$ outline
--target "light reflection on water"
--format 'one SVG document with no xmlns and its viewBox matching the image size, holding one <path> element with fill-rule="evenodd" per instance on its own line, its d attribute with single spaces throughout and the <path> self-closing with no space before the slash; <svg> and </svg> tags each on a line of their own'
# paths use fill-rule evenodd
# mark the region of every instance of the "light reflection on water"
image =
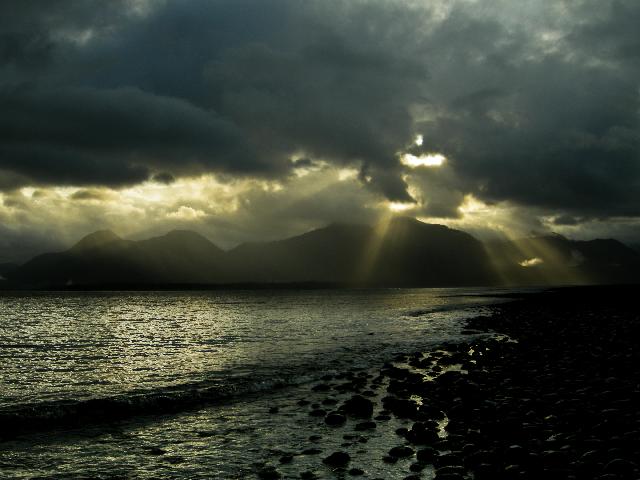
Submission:
<svg viewBox="0 0 640 480">
<path fill-rule="evenodd" d="M 353 367 L 376 368 L 395 351 L 413 351 L 457 336 L 461 320 L 478 310 L 462 312 L 457 309 L 491 303 L 489 298 L 450 296 L 470 291 L 454 289 L 398 290 L 294 291 L 55 293 L 3 294 L 0 298 L 0 411 L 29 403 L 127 395 L 133 392 L 149 392 L 201 382 L 226 386 L 252 375 L 264 382 L 267 391 L 173 415 L 134 418 L 111 425 L 88 426 L 65 433 L 57 431 L 25 435 L 13 441 L 0 442 L 0 478 L 60 478 L 246 478 L 257 461 L 276 458 L 283 452 L 297 452 L 310 447 L 307 437 L 312 432 L 323 436 L 320 447 L 327 453 L 341 447 L 342 438 L 298 408 L 295 401 L 302 396 L 319 401 L 324 394 L 309 392 L 309 385 L 293 385 L 283 390 L 269 391 L 268 377 L 288 375 L 304 379 Z M 373 476 L 404 478 L 408 470 L 388 467 L 378 460 L 391 445 L 382 430 L 370 433 L 368 446 L 350 449 L 355 462 Z M 278 466 L 286 475 L 312 468 L 324 478 L 320 457 L 298 457 L 290 467 Z M 266 414 L 273 404 L 282 407 L 278 415 Z M 162 455 L 149 454 L 155 447 L 165 451 Z"/>
<path fill-rule="evenodd" d="M 6 294 L 0 298 L 0 408 L 21 403 L 115 395 L 130 391 L 153 389 L 193 382 L 221 380 L 227 376 L 264 369 L 283 369 L 290 371 L 301 365 L 319 365 L 335 359 L 326 356 L 361 352 L 368 347 L 415 341 L 416 335 L 430 329 L 423 318 L 404 314 L 414 309 L 436 309 L 450 304 L 477 303 L 478 299 L 465 297 L 447 298 L 441 296 L 450 290 L 423 290 L 266 292 L 262 291 L 219 292 L 57 293 Z M 445 324 L 431 325 L 433 331 L 449 327 Z"/>
</svg>

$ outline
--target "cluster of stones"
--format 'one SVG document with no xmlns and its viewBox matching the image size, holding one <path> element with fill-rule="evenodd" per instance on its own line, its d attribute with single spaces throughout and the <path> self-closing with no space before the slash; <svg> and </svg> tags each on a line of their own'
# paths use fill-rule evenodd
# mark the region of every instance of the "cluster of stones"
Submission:
<svg viewBox="0 0 640 480">
<path fill-rule="evenodd" d="M 606 303 L 577 304 L 571 296 L 556 296 L 552 302 L 527 301 L 501 306 L 493 316 L 471 319 L 468 325 L 474 332 L 495 330 L 508 335 L 465 343 L 443 345 L 440 350 L 427 354 L 401 355 L 382 368 L 379 376 L 347 373 L 315 386 L 314 391 L 354 392 L 340 406 L 335 399 L 310 405 L 310 415 L 322 418 L 327 425 L 339 428 L 350 418 L 357 419 L 356 429 L 362 432 L 380 427 L 393 416 L 408 421 L 411 428 L 399 428 L 395 433 L 401 440 L 380 461 L 406 466 L 400 459 L 412 459 L 405 480 L 419 479 L 426 466 L 434 467 L 435 480 L 527 480 L 635 480 L 640 479 L 640 469 L 636 463 L 640 457 L 640 351 L 635 344 L 640 335 L 640 317 L 632 306 L 616 305 L 614 309 Z M 350 467 L 351 458 L 347 452 L 337 451 L 322 459 L 325 465 L 354 476 L 364 474 L 362 469 Z M 374 416 L 375 405 L 372 400 L 379 392 L 383 409 Z M 367 438 L 345 434 L 344 439 L 365 443 Z M 274 469 L 260 476 L 264 478 L 280 478 Z M 304 472 L 300 478 L 316 478 L 312 472 Z M 388 385 L 385 393 L 379 391 L 384 382 Z"/>
</svg>

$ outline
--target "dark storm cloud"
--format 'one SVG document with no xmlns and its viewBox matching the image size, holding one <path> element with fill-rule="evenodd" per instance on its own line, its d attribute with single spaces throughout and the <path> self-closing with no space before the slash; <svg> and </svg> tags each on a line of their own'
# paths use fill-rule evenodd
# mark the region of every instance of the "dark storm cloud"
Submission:
<svg viewBox="0 0 640 480">
<path fill-rule="evenodd" d="M 265 171 L 271 166 L 257 164 L 260 157 L 249 152 L 240 132 L 234 125 L 214 114 L 194 106 L 184 100 L 157 96 L 135 88 L 99 89 L 84 87 L 37 90 L 21 87 L 0 91 L 0 168 L 13 169 L 40 183 L 63 184 L 89 184 L 118 185 L 140 182 L 148 178 L 152 169 L 172 170 L 183 173 L 200 173 L 208 167 L 236 172 Z"/>
<path fill-rule="evenodd" d="M 596 59 L 587 45 L 578 44 L 569 34 L 570 48 L 560 43 L 556 51 L 545 52 L 540 40 L 508 31 L 496 21 L 492 23 L 473 17 L 465 9 L 453 12 L 432 36 L 432 40 L 443 47 L 432 60 L 437 63 L 450 56 L 457 56 L 434 80 L 441 82 L 450 77 L 451 83 L 432 86 L 443 100 L 433 109 L 436 113 L 420 127 L 425 136 L 425 148 L 443 152 L 449 156 L 457 177 L 450 188 L 460 188 L 460 182 L 479 198 L 490 201 L 510 200 L 525 205 L 560 211 L 578 212 L 588 216 L 640 215 L 640 150 L 638 70 L 634 65 L 613 58 Z M 611 15 L 589 19 L 589 10 L 578 9 L 580 21 L 599 25 L 614 35 Z M 465 32 L 473 42 L 443 42 L 452 38 L 452 32 Z M 628 3 L 627 11 L 637 13 L 640 9 Z M 610 4 L 612 9 L 624 2 L 601 2 Z"/>
<path fill-rule="evenodd" d="M 361 168 L 360 180 L 392 201 L 411 201 L 397 154 L 404 151 L 445 153 L 449 168 L 421 176 L 425 214 L 453 217 L 467 192 L 487 202 L 508 201 L 578 218 L 640 215 L 639 38 L 640 5 L 632 0 L 560 0 L 520 5 L 502 0 L 466 2 L 235 0 L 173 0 L 153 2 L 31 1 L 4 2 L 0 11 L 0 169 L 12 176 L 0 186 L 37 183 L 115 186 L 139 182 L 155 175 L 178 176 L 210 171 L 234 175 L 285 176 L 294 166 L 291 155 Z M 416 131 L 424 135 L 424 146 L 408 147 Z"/>
<path fill-rule="evenodd" d="M 175 177 L 171 174 L 169 173 L 164 172 L 156 174 L 152 178 L 152 180 L 158 183 L 169 185 L 175 182 L 176 181 Z"/>
<path fill-rule="evenodd" d="M 373 173 L 370 185 L 393 199 L 407 199 L 395 152 L 411 138 L 412 122 L 407 107 L 415 98 L 426 75 L 424 61 L 414 58 L 416 44 L 410 29 L 399 29 L 388 20 L 417 23 L 408 9 L 394 4 L 326 2 L 256 1 L 177 1 L 156 3 L 146 14 L 126 14 L 111 21 L 86 16 L 86 11 L 70 1 L 66 19 L 58 18 L 60 3 L 43 10 L 25 6 L 38 21 L 26 33 L 46 39 L 47 71 L 39 77 L 23 68 L 10 76 L 21 92 L 4 93 L 1 123 L 3 147 L 0 168 L 10 169 L 35 182 L 93 184 L 101 178 L 106 186 L 139 182 L 156 169 L 179 175 L 206 170 L 271 175 L 291 167 L 288 156 L 298 153 L 342 164 L 356 164 Z M 6 59 L 20 57 L 23 65 L 36 62 L 36 55 L 29 57 L 26 41 L 21 48 L 6 46 Z"/>
</svg>

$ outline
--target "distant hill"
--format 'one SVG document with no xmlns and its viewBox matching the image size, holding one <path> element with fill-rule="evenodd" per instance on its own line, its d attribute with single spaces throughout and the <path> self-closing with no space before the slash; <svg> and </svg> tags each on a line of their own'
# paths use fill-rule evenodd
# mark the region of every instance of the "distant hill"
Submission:
<svg viewBox="0 0 640 480">
<path fill-rule="evenodd" d="M 85 237 L 70 249 L 64 252 L 44 254 L 36 257 L 7 275 L 12 282 L 39 287 L 112 284 L 168 284 L 191 283 L 214 283 L 222 280 L 221 266 L 223 262 L 224 252 L 208 240 L 197 233 L 186 231 L 173 231 L 163 236 L 137 242 L 122 239 L 110 231 L 100 231 Z"/>
<path fill-rule="evenodd" d="M 480 242 L 466 233 L 438 225 L 426 224 L 413 219 L 400 217 L 374 227 L 359 225 L 334 224 L 302 235 L 281 241 L 241 245 L 229 252 L 230 264 L 234 266 L 238 281 L 251 277 L 260 282 L 282 282 L 305 281 L 337 282 L 350 284 L 444 286 L 485 284 L 495 282 L 488 256 Z"/>
<path fill-rule="evenodd" d="M 483 243 L 466 233 L 443 226 L 423 223 L 413 219 L 400 217 L 372 226 L 362 225 L 334 224 L 297 236 L 279 241 L 244 244 L 225 252 L 201 235 L 188 231 L 172 231 L 165 235 L 140 241 L 125 240 L 110 231 L 99 231 L 85 237 L 67 251 L 40 255 L 19 267 L 13 266 L 0 272 L 12 285 L 39 288 L 76 287 L 97 287 L 101 285 L 180 285 L 321 283 L 348 285 L 394 286 L 449 286 L 540 285 L 637 282 L 640 269 L 640 253 L 614 240 L 573 241 L 557 235 Z"/>
<path fill-rule="evenodd" d="M 10 272 L 14 270 L 18 267 L 18 265 L 14 263 L 0 263 L 0 277 L 5 278 L 6 275 Z"/>
<path fill-rule="evenodd" d="M 589 284 L 634 283 L 640 281 L 640 253 L 616 240 L 610 239 L 600 239 L 588 241 L 574 241 L 556 234 L 545 236 L 538 236 L 509 241 L 487 242 L 487 250 L 503 283 L 510 284 L 537 284 L 541 285 L 552 284 Z"/>
</svg>

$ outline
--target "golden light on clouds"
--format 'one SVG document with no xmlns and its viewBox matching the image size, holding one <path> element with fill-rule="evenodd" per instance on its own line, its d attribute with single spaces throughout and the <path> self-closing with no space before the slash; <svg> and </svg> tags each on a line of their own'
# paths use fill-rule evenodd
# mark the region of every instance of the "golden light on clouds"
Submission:
<svg viewBox="0 0 640 480">
<path fill-rule="evenodd" d="M 167 217 L 180 220 L 193 220 L 208 215 L 204 211 L 199 209 L 195 209 L 191 207 L 182 205 L 176 211 L 168 213 Z"/>
<path fill-rule="evenodd" d="M 464 197 L 463 202 L 458 209 L 463 215 L 471 215 L 481 213 L 488 213 L 491 211 L 491 207 L 476 198 L 473 195 L 469 194 Z"/>
<path fill-rule="evenodd" d="M 339 181 L 343 181 L 355 179 L 357 178 L 359 172 L 360 171 L 354 168 L 343 168 L 338 171 L 338 179 Z"/>
<path fill-rule="evenodd" d="M 399 213 L 400 212 L 404 212 L 412 209 L 416 206 L 414 203 L 394 202 L 389 202 L 387 205 L 388 209 L 393 212 Z"/>
<path fill-rule="evenodd" d="M 444 155 L 437 153 L 428 154 L 417 156 L 412 154 L 406 153 L 401 156 L 401 162 L 402 164 L 411 168 L 426 167 L 440 167 L 445 163 L 446 159 Z"/>
<path fill-rule="evenodd" d="M 534 257 L 525 260 L 521 262 L 519 262 L 519 265 L 526 268 L 535 266 L 544 263 L 544 260 L 538 257 Z"/>
<path fill-rule="evenodd" d="M 416 136 L 414 143 L 418 146 L 422 146 L 424 140 L 423 135 L 420 134 Z"/>
</svg>

